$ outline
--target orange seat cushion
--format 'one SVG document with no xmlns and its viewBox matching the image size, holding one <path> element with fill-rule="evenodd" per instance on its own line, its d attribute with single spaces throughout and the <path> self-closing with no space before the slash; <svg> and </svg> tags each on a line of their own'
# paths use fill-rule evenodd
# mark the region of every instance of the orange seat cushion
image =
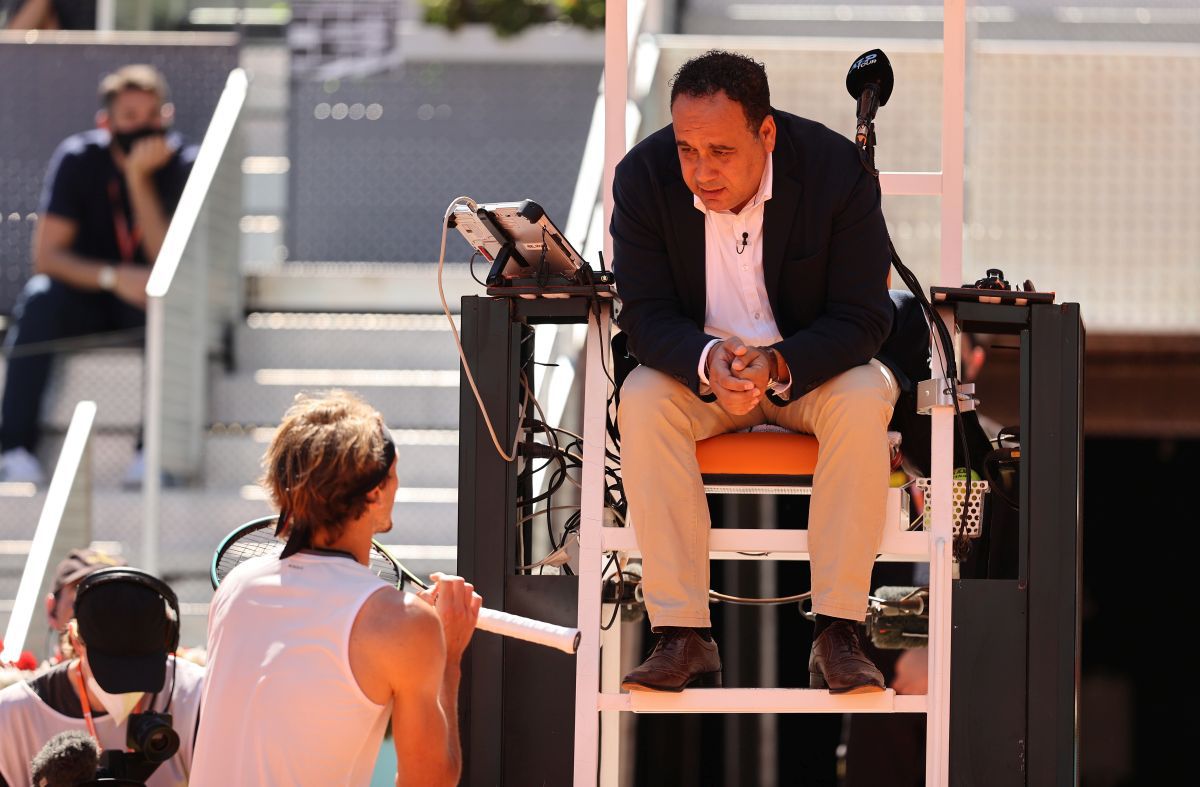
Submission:
<svg viewBox="0 0 1200 787">
<path fill-rule="evenodd" d="M 718 435 L 698 442 L 696 449 L 701 471 L 704 476 L 748 475 L 753 476 L 811 476 L 814 472 L 818 454 L 818 441 L 813 435 L 781 432 L 740 432 Z"/>
</svg>

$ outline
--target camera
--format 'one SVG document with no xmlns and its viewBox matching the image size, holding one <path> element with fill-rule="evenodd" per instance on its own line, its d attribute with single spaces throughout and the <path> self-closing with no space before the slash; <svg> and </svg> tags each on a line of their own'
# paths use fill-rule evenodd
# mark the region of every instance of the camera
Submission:
<svg viewBox="0 0 1200 787">
<path fill-rule="evenodd" d="M 1008 281 L 1004 278 L 1004 272 L 1000 269 L 987 269 L 985 276 L 974 283 L 973 287 L 979 289 L 1002 290 L 1013 290 Z"/>
<path fill-rule="evenodd" d="M 162 762 L 169 760 L 179 750 L 180 742 L 178 734 L 172 729 L 172 715 L 167 713 L 145 712 L 130 715 L 127 725 L 126 747 L 131 751 L 105 750 L 101 756 L 97 776 L 102 779 L 122 779 L 136 783 L 145 782 Z"/>
<path fill-rule="evenodd" d="M 131 750 L 142 754 L 151 762 L 160 763 L 169 759 L 178 751 L 180 744 L 179 735 L 172 729 L 172 716 L 166 713 L 146 712 L 131 715 L 128 720 L 126 745 Z"/>
</svg>

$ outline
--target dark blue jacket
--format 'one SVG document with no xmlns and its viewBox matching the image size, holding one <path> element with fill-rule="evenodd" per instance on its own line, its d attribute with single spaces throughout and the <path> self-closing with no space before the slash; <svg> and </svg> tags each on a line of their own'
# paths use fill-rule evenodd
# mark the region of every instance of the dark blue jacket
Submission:
<svg viewBox="0 0 1200 787">
<path fill-rule="evenodd" d="M 793 380 L 790 402 L 847 369 L 867 362 L 878 352 L 889 331 L 894 310 L 886 285 L 890 254 L 877 181 L 864 170 L 852 142 L 820 124 L 773 109 L 778 134 L 774 153 L 772 198 L 765 203 L 763 263 L 765 286 L 782 340 L 776 347 L 787 361 Z M 694 207 L 693 197 L 682 178 L 672 127 L 667 125 L 635 146 L 616 167 L 611 231 L 614 244 L 613 266 L 621 305 L 617 323 L 629 336 L 629 349 L 640 362 L 671 375 L 698 393 L 697 365 L 702 349 L 714 337 L 704 334 L 706 296 L 704 215 Z"/>
</svg>

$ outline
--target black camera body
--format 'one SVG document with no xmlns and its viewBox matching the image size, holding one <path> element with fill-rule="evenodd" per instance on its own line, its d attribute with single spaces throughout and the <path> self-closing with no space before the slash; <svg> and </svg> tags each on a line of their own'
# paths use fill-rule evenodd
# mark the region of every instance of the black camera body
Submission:
<svg viewBox="0 0 1200 787">
<path fill-rule="evenodd" d="M 1008 291 L 1013 289 L 1009 282 L 1004 277 L 1004 272 L 1000 269 L 987 269 L 985 276 L 975 282 L 973 286 L 978 289 L 1001 290 Z"/>
<path fill-rule="evenodd" d="M 101 778 L 123 779 L 135 782 L 144 782 L 162 762 L 169 760 L 180 748 L 180 738 L 172 726 L 172 714 L 156 712 L 132 713 L 127 722 L 126 745 L 130 751 L 106 750 L 101 756 L 97 776 Z"/>
</svg>

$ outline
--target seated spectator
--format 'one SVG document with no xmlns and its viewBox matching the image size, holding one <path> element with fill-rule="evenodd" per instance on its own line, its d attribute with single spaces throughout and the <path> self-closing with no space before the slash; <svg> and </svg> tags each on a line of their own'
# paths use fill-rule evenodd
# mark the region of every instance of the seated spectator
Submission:
<svg viewBox="0 0 1200 787">
<path fill-rule="evenodd" d="M 97 0 L 9 0 L 5 28 L 21 30 L 37 29 L 48 30 L 96 30 Z"/>
<path fill-rule="evenodd" d="M 43 396 L 50 374 L 52 354 L 47 344 L 66 338 L 104 332 L 142 329 L 145 324 L 145 286 L 195 157 L 195 148 L 185 147 L 179 135 L 168 132 L 173 114 L 164 77 L 149 65 L 128 65 L 105 77 L 100 84 L 101 109 L 97 113 L 97 129 L 70 136 L 59 146 L 50 163 L 32 250 L 34 272 L 14 309 L 15 324 L 6 341 L 9 356 L 0 415 L 0 481 L 43 482 L 44 474 L 36 457 Z M 140 484 L 140 452 L 126 481 Z"/>
<path fill-rule="evenodd" d="M 77 656 L 34 678 L 0 689 L 0 787 L 31 784 L 31 763 L 49 741 L 64 731 L 75 730 L 89 734 L 101 750 L 101 773 L 145 782 L 150 787 L 186 786 L 192 766 L 192 754 L 205 669 L 173 655 L 179 636 L 178 604 L 170 588 L 153 576 L 132 568 L 106 568 L 89 575 L 80 583 L 75 601 L 75 615 L 67 629 Z M 167 714 L 156 721 L 171 727 L 179 740 L 178 750 L 158 766 L 126 751 L 131 731 L 156 723 L 150 713 Z"/>
</svg>

